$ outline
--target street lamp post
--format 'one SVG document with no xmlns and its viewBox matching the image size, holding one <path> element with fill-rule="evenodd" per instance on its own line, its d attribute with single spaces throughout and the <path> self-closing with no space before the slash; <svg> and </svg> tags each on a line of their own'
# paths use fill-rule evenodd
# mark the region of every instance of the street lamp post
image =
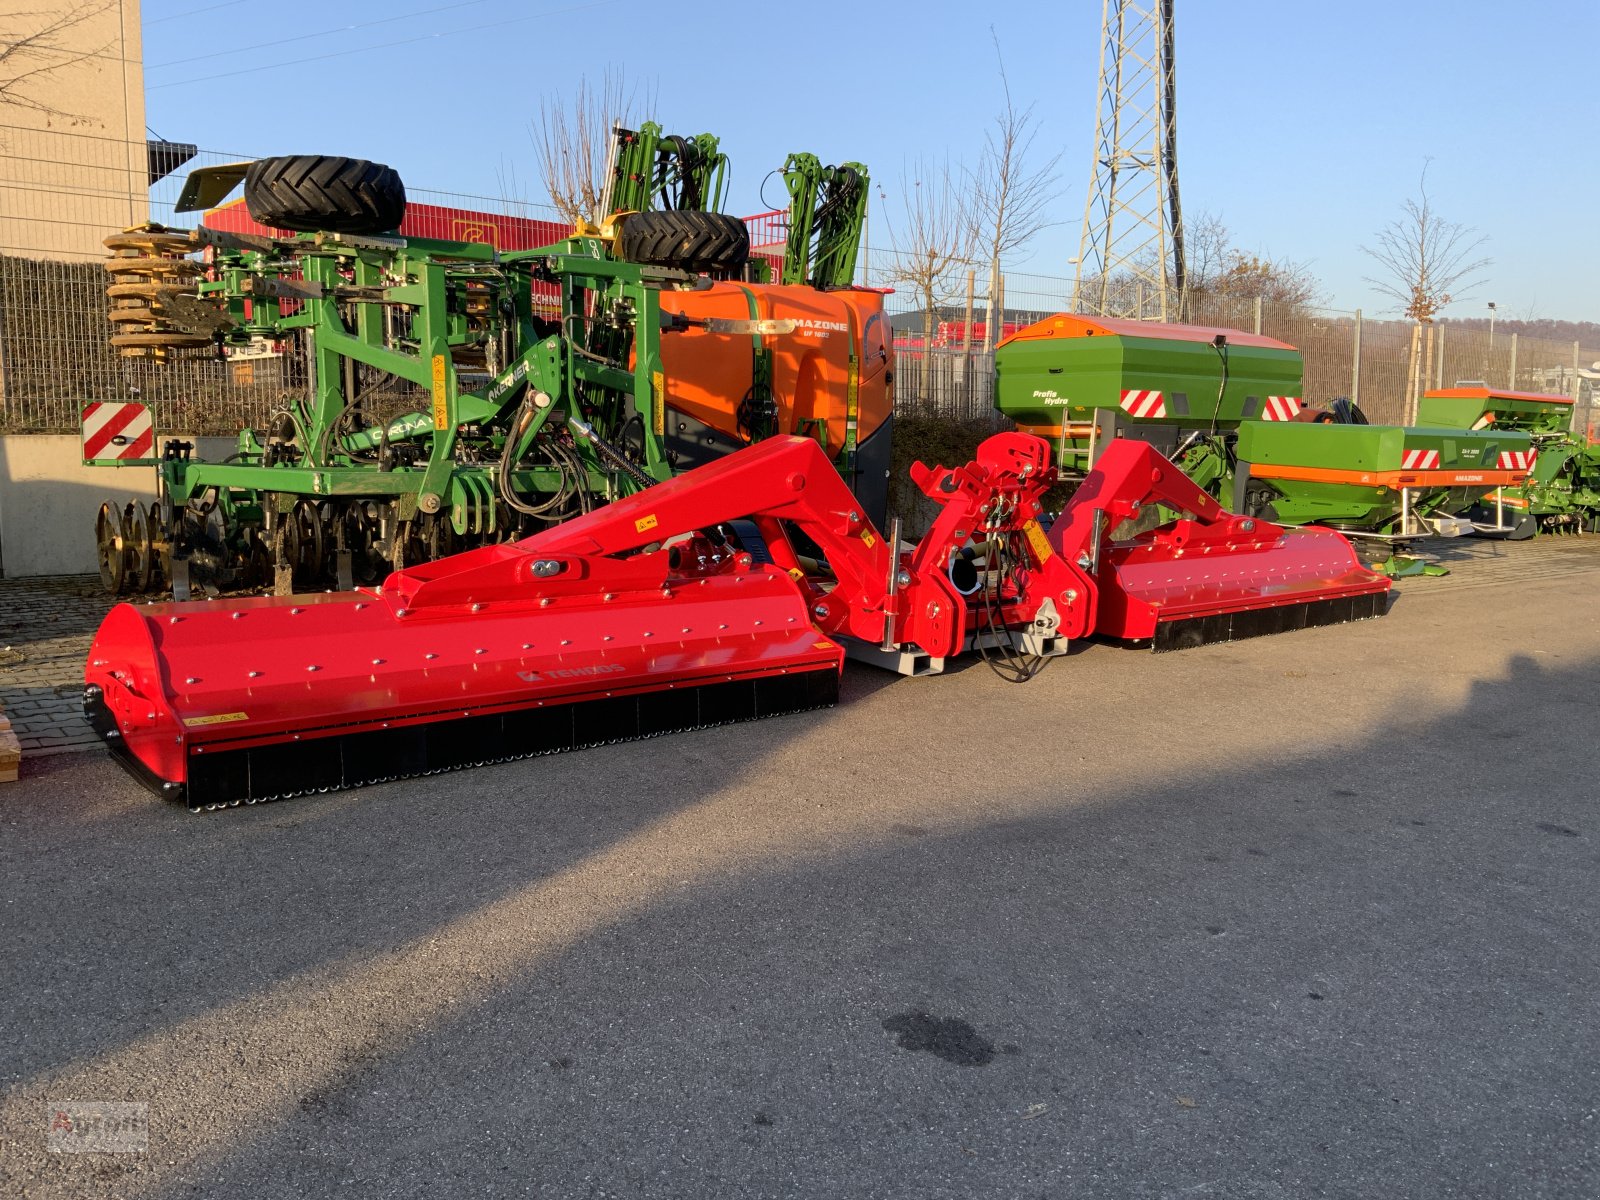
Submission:
<svg viewBox="0 0 1600 1200">
<path fill-rule="evenodd" d="M 1496 302 L 1487 302 L 1489 313 L 1489 324 L 1488 347 L 1486 353 L 1484 376 L 1487 381 L 1492 367 L 1492 357 L 1494 330 L 1496 317 Z"/>
</svg>

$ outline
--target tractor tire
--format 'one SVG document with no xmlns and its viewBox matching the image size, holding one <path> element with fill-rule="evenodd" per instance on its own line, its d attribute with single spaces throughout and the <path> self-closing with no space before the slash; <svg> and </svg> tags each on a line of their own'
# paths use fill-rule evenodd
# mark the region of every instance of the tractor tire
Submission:
<svg viewBox="0 0 1600 1200">
<path fill-rule="evenodd" d="M 695 272 L 733 273 L 742 269 L 749 257 L 749 234 L 744 222 L 737 218 L 717 213 L 691 210 L 633 213 L 622 220 L 617 252 L 625 261 Z"/>
<path fill-rule="evenodd" d="M 294 231 L 379 234 L 396 231 L 406 211 L 406 196 L 402 181 L 393 168 L 365 160 L 331 156 L 303 155 L 264 158 L 249 164 L 244 189 L 247 208 L 253 220 L 269 227 Z"/>
</svg>

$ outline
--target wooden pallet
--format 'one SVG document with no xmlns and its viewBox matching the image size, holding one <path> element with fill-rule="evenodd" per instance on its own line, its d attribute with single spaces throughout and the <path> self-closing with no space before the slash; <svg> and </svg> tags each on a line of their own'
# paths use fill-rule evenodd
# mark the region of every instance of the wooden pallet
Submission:
<svg viewBox="0 0 1600 1200">
<path fill-rule="evenodd" d="M 9 718 L 0 711 L 0 782 L 17 781 L 22 753 L 16 734 L 12 728 Z"/>
</svg>

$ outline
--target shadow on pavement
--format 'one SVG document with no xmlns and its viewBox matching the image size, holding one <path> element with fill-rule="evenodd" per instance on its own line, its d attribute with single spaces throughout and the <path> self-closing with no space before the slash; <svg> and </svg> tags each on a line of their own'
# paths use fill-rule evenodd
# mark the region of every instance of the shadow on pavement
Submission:
<svg viewBox="0 0 1600 1200">
<path fill-rule="evenodd" d="M 1069 766 L 1085 742 L 995 746 L 934 719 L 924 746 L 879 745 L 868 696 L 819 722 L 795 718 L 470 773 L 468 787 L 401 787 L 202 818 L 141 808 L 74 831 L 48 850 L 35 824 L 9 867 L 14 895 L 55 906 L 22 926 L 7 1012 L 53 994 L 72 1018 L 22 1026 L 8 1107 L 26 1116 L 49 1088 L 102 1083 L 154 1098 L 162 1153 L 100 1173 L 22 1145 L 14 1168 L 49 1183 L 159 1195 L 298 1196 L 354 1186 L 361 1194 L 734 1195 L 1310 1195 L 1592 1195 L 1598 1176 L 1589 1117 L 1597 1103 L 1595 819 L 1580 739 L 1513 756 L 1530 706 L 1593 712 L 1594 661 L 1547 671 L 1519 657 L 1506 678 L 1478 681 L 1458 710 L 1362 730 L 1338 750 L 1233 763 L 1197 736 L 1187 770 L 1129 761 L 1130 783 L 1108 788 Z M 84 891 L 51 897 L 33 854 L 75 854 Z M 960 693 L 925 680 L 934 717 Z M 150 928 L 164 893 L 172 917 Z"/>
</svg>

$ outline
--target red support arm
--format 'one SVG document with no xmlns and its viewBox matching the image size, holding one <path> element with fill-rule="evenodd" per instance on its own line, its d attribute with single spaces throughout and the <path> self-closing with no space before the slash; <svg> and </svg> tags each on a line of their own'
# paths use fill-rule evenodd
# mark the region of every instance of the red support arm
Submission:
<svg viewBox="0 0 1600 1200">
<path fill-rule="evenodd" d="M 892 553 L 818 444 L 807 438 L 778 436 L 511 545 L 492 547 L 397 574 L 385 586 L 385 593 L 410 610 L 535 595 L 566 577 L 576 581 L 593 574 L 598 588 L 603 574 L 619 586 L 666 587 L 694 570 L 672 565 L 668 554 L 648 554 L 617 560 L 617 556 L 730 521 L 753 516 L 770 535 L 776 521 L 792 522 L 821 547 L 837 580 L 829 587 L 820 581 L 796 579 L 809 598 L 827 609 L 816 621 L 825 630 L 875 640 L 882 638 L 884 604 Z M 562 573 L 544 579 L 531 573 L 536 561 L 562 561 Z M 747 557 L 732 569 L 750 569 Z M 625 579 L 610 573 L 618 568 L 628 573 Z"/>
<path fill-rule="evenodd" d="M 672 562 L 672 555 L 631 552 L 741 518 L 754 518 L 772 544 L 776 560 L 802 590 L 817 626 L 829 633 L 916 646 L 934 657 L 950 657 L 964 646 L 969 606 L 946 575 L 953 552 L 996 531 L 1031 530 L 1029 543 L 1040 557 L 1034 571 L 1058 592 L 1070 592 L 1084 614 L 1092 610 L 1093 596 L 1086 579 L 1054 562 L 1037 523 L 1038 499 L 1054 480 L 1046 443 L 1030 435 L 1006 434 L 987 440 L 974 463 L 952 470 L 915 467 L 914 476 L 944 509 L 928 536 L 899 563 L 816 442 L 800 437 L 776 437 L 514 544 L 490 547 L 393 575 L 383 590 L 392 605 L 412 611 L 476 604 L 535 601 L 543 595 L 586 590 L 669 589 L 698 570 L 750 570 L 748 557 L 703 568 Z M 821 548 L 834 577 L 825 580 L 799 575 L 779 522 L 792 523 Z M 538 575 L 539 563 L 559 564 L 552 574 Z M 891 568 L 902 574 L 891 589 Z"/>
<path fill-rule="evenodd" d="M 1049 537 L 1057 552 L 1074 560 L 1082 553 L 1096 554 L 1095 512 L 1102 512 L 1099 539 L 1107 542 L 1112 531 L 1125 519 L 1137 518 L 1145 505 L 1153 503 L 1188 514 L 1219 533 L 1227 533 L 1242 520 L 1248 530 L 1260 523 L 1230 513 L 1149 444 L 1131 439 L 1117 439 L 1109 444 L 1063 510 Z"/>
<path fill-rule="evenodd" d="M 830 634 L 918 649 L 934 657 L 952 657 L 965 647 L 974 607 L 949 578 L 953 557 L 970 545 L 986 562 L 988 599 L 1011 629 L 1042 625 L 1070 640 L 1096 631 L 1132 637 L 1130 568 L 1266 552 L 1286 533 L 1279 525 L 1230 514 L 1149 445 L 1126 439 L 1110 444 L 1046 536 L 1039 520 L 1042 497 L 1057 478 L 1042 438 L 1007 432 L 985 440 L 974 461 L 958 468 L 912 466 L 913 479 L 943 510 L 916 548 L 896 557 L 816 443 L 801 437 L 773 438 L 514 544 L 489 547 L 392 575 L 382 592 L 391 605 L 421 615 L 477 605 L 537 605 L 553 597 L 652 590 L 667 594 L 703 575 L 758 571 L 791 577 L 818 628 Z M 741 518 L 753 518 L 771 546 L 776 566 L 754 566 L 749 555 L 724 554 L 702 538 L 674 551 L 637 552 Z M 1191 515 L 1113 548 L 1111 532 L 1153 502 Z M 832 577 L 804 575 L 782 529 L 787 523 L 803 531 L 824 553 Z M 997 585 L 995 562 L 1009 567 Z"/>
</svg>

